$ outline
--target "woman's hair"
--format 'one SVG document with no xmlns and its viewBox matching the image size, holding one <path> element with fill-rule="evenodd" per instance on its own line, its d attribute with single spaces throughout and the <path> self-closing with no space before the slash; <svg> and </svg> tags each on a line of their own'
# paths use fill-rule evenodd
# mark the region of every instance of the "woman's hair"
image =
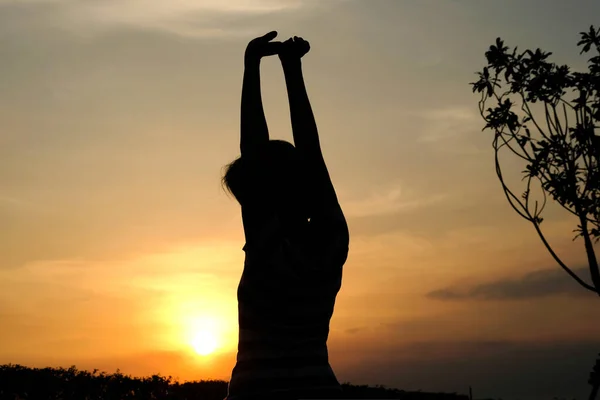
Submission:
<svg viewBox="0 0 600 400">
<path fill-rule="evenodd" d="M 293 193 L 295 188 L 300 185 L 301 169 L 301 160 L 296 149 L 291 143 L 281 140 L 269 140 L 261 150 L 251 156 L 241 156 L 226 166 L 222 182 L 227 191 L 232 194 L 241 205 L 254 200 L 261 201 L 276 193 L 284 195 Z"/>
</svg>

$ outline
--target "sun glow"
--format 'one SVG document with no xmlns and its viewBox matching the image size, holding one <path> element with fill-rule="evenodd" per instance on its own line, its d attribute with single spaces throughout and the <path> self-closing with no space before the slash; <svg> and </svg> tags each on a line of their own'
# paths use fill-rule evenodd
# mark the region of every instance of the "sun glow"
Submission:
<svg viewBox="0 0 600 400">
<path fill-rule="evenodd" d="M 206 315 L 206 316 L 190 318 L 187 322 L 187 330 L 186 341 L 189 347 L 190 345 L 196 354 L 202 356 L 208 356 L 218 352 L 226 351 L 228 346 L 228 342 L 222 322 L 217 318 Z"/>
<path fill-rule="evenodd" d="M 192 346 L 198 355 L 205 356 L 212 354 L 219 346 L 218 340 L 215 334 L 208 330 L 204 330 L 196 333 L 191 342 Z"/>
<path fill-rule="evenodd" d="M 144 271 L 152 270 L 145 281 L 141 281 L 137 273 L 135 281 L 144 288 L 160 291 L 163 295 L 159 306 L 153 310 L 153 317 L 160 321 L 164 328 L 161 332 L 162 346 L 170 350 L 183 352 L 203 363 L 236 351 L 238 338 L 237 313 L 237 302 L 235 298 L 235 280 L 233 284 L 215 271 L 231 271 L 234 265 L 239 265 L 241 261 L 236 253 L 238 246 L 227 243 L 220 243 L 207 245 L 193 245 L 177 247 L 168 252 L 153 255 L 149 257 L 144 266 Z M 204 271 L 199 265 L 211 266 L 209 270 Z"/>
</svg>

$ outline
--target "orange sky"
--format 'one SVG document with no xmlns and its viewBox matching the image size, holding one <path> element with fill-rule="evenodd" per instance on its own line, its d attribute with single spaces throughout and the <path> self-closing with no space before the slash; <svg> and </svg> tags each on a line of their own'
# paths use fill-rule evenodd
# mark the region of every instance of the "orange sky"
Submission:
<svg viewBox="0 0 600 400">
<path fill-rule="evenodd" d="M 480 133 L 483 126 L 469 85 L 484 62 L 483 52 L 500 35 L 509 46 L 538 47 L 554 52 L 557 61 L 583 66 L 575 45 L 578 31 L 586 29 L 600 12 L 599 4 L 585 0 L 576 8 L 559 1 L 503 2 L 331 0 L 232 1 L 144 1 L 87 3 L 64 0 L 0 1 L 0 224 L 0 362 L 117 370 L 137 375 L 157 372 L 186 379 L 228 378 L 234 362 L 237 336 L 236 289 L 243 263 L 243 233 L 238 205 L 220 189 L 221 168 L 237 155 L 243 48 L 250 38 L 276 28 L 281 38 L 302 35 L 313 45 L 304 62 L 307 84 L 321 133 L 323 150 L 351 231 L 350 253 L 330 332 L 331 362 L 340 380 L 415 389 L 466 392 L 471 384 L 480 396 L 528 396 L 543 388 L 550 396 L 586 393 L 585 379 L 599 349 L 598 300 L 569 280 L 547 254 L 532 228 L 509 207 L 494 174 L 490 132 Z M 263 61 L 263 98 L 272 137 L 292 140 L 283 74 L 275 58 Z M 586 266 L 581 242 L 570 242 L 574 221 L 555 207 L 549 208 L 544 225 L 550 241 L 573 268 Z M 194 352 L 194 337 L 205 334 L 216 336 L 217 351 L 203 358 Z M 510 165 L 516 174 L 523 166 Z"/>
</svg>

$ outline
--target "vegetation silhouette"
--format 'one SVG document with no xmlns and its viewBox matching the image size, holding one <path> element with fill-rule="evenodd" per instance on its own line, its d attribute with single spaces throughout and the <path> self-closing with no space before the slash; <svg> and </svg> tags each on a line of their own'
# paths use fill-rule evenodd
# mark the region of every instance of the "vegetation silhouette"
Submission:
<svg viewBox="0 0 600 400">
<path fill-rule="evenodd" d="M 244 56 L 244 70 L 241 101 L 240 156 L 226 167 L 223 184 L 240 204 L 246 243 L 244 268 L 238 288 L 239 339 L 237 361 L 230 378 L 227 400 L 262 399 L 332 398 L 341 393 L 341 387 L 329 363 L 327 344 L 330 320 L 333 314 L 336 297 L 342 285 L 342 271 L 348 255 L 349 230 L 321 151 L 318 131 L 303 77 L 302 58 L 310 51 L 310 44 L 298 36 L 282 42 L 272 41 L 278 34 L 273 31 L 249 41 Z M 261 97 L 260 76 L 260 59 L 277 54 L 283 68 L 288 96 L 294 144 L 281 140 L 270 140 Z"/>
<path fill-rule="evenodd" d="M 588 72 L 572 72 L 570 66 L 557 64 L 547 61 L 551 53 L 540 49 L 518 52 L 517 46 L 511 51 L 499 37 L 485 54 L 488 63 L 478 75 L 480 80 L 471 83 L 473 91 L 481 94 L 479 105 L 480 113 L 486 124 L 483 130 L 489 129 L 494 132 L 493 146 L 495 151 L 496 172 L 509 203 L 518 214 L 532 224 L 547 250 L 562 269 L 582 287 L 600 296 L 600 272 L 594 245 L 600 237 L 600 32 L 592 25 L 587 32 L 580 32 L 581 38 L 577 45 L 581 50 L 580 54 L 594 52 L 588 63 Z M 590 273 L 591 285 L 576 274 L 553 249 L 541 230 L 542 216 L 548 194 L 557 203 L 578 219 L 575 239 L 582 237 Z M 507 149 L 527 164 L 523 173 L 526 186 L 522 195 L 518 196 L 509 188 L 503 175 L 499 155 L 501 149 Z M 592 389 L 589 400 L 595 399 L 600 386 L 599 360 L 589 378 Z M 534 182 L 539 185 L 542 202 L 530 200 Z"/>
<path fill-rule="evenodd" d="M 227 393 L 228 382 L 220 380 L 206 380 L 180 383 L 169 377 L 159 375 L 137 378 L 117 372 L 110 374 L 104 372 L 79 370 L 75 367 L 66 368 L 29 368 L 24 366 L 8 364 L 0 366 L 0 400 L 109 400 L 222 400 Z M 447 393 L 409 392 L 380 386 L 354 385 L 343 383 L 341 396 L 346 399 L 390 399 L 413 400 L 467 400 L 469 396 Z"/>
</svg>

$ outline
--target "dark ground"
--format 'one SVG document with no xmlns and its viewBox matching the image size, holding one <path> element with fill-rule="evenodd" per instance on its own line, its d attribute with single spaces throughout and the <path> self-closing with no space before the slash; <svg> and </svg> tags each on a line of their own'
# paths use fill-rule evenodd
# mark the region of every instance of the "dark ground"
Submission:
<svg viewBox="0 0 600 400">
<path fill-rule="evenodd" d="M 0 366 L 0 400 L 38 399 L 43 400 L 113 400 L 122 399 L 139 400 L 143 399 L 166 400 L 223 400 L 227 392 L 227 381 L 198 381 L 181 383 L 173 381 L 171 377 L 157 375 L 139 378 L 124 375 L 118 371 L 112 374 L 96 371 L 81 371 L 73 367 L 68 369 L 60 368 L 46 368 L 40 369 L 8 364 Z M 360 386 L 344 383 L 343 387 L 345 399 L 391 399 L 414 400 L 468 400 L 468 396 L 451 393 L 438 393 L 410 392 L 378 386 L 374 387 L 364 385 Z"/>
</svg>

